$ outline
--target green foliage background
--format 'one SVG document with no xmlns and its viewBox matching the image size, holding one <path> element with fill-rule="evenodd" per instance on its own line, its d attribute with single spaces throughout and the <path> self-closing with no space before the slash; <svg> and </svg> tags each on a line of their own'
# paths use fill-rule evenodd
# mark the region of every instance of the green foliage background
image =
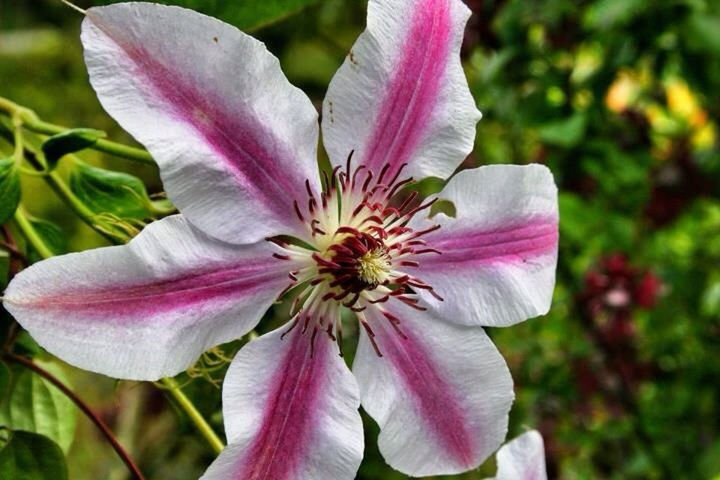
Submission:
<svg viewBox="0 0 720 480">
<path fill-rule="evenodd" d="M 539 428 L 546 438 L 550 477 L 569 479 L 720 478 L 720 156 L 716 131 L 720 110 L 720 3 L 710 0 L 466 0 L 473 12 L 462 56 L 471 88 L 484 117 L 478 126 L 476 148 L 463 167 L 495 163 L 544 163 L 552 169 L 560 188 L 561 245 L 555 301 L 550 314 L 507 329 L 493 329 L 489 332 L 508 361 L 515 380 L 517 400 L 511 414 L 510 438 L 529 428 Z M 0 94 L 36 111 L 45 120 L 62 125 L 100 129 L 115 141 L 133 142 L 103 111 L 88 83 L 79 42 L 80 15 L 56 0 L 0 0 Z M 287 76 L 319 105 L 330 79 L 364 25 L 365 3 L 353 0 L 167 1 L 162 3 L 185 4 L 255 32 L 280 59 Z M 214 457 L 202 439 L 156 388 L 145 384 L 120 382 L 74 369 L 38 350 L 29 337 L 21 333 L 15 348 L 61 369 L 76 389 L 107 420 L 150 478 L 168 480 L 197 478 Z M 661 281 L 657 303 L 650 308 L 627 307 L 631 332 L 609 347 L 598 339 L 598 332 L 619 313 L 608 306 L 588 318 L 588 272 L 603 270 L 603 257 L 621 252 L 636 271 L 654 273 Z M 67 414 L 62 427 L 36 429 L 28 418 L 13 428 L 44 434 L 64 446 L 71 479 L 127 479 L 127 472 L 86 419 Z M 108 240 L 82 224 L 40 179 L 22 175 L 22 202 L 39 223 L 58 253 L 106 245 Z M 223 378 L 211 355 L 193 374 L 186 391 L 220 431 L 219 389 L 212 381 Z M 16 432 L 0 455 L 0 472 L 28 459 L 28 449 L 48 449 L 47 463 L 57 462 L 62 453 L 44 438 Z M 153 205 L 136 178 L 108 174 L 130 186 L 108 194 L 128 197 L 128 206 L 108 213 L 135 221 L 162 211 L 163 205 Z M 91 166 L 132 174 L 142 180 L 149 195 L 162 192 L 156 169 L 92 152 L 79 155 Z M 62 402 L 43 384 L 13 370 L 0 370 L 0 395 L 23 387 L 36 397 L 25 406 Z M 366 418 L 366 455 L 358 479 L 404 479 L 385 465 L 375 446 L 377 427 Z M 87 166 L 79 174 L 60 161 L 57 172 L 84 188 L 97 210 L 110 209 L 102 194 L 103 174 Z M 495 474 L 493 461 L 458 478 L 479 479 Z M 0 214 L 14 194 L 14 187 L 0 183 Z M 0 289 L 6 283 L 10 257 L 0 252 Z M 282 321 L 282 307 L 271 311 L 265 327 Z M 12 415 L 13 402 L 0 404 L 0 421 Z M 10 144 L 0 139 L 0 160 L 12 152 Z M 231 355 L 240 345 L 225 346 L 223 355 Z M 3 311 L 3 332 L 12 321 Z M 93 0 L 77 1 L 85 9 Z M 439 186 L 424 184 L 427 192 Z"/>
</svg>

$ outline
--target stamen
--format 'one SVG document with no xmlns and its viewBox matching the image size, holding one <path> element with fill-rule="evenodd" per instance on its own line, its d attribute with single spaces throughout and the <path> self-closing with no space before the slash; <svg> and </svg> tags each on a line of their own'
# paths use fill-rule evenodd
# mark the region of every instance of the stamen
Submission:
<svg viewBox="0 0 720 480">
<path fill-rule="evenodd" d="M 321 174 L 322 192 L 314 192 L 309 179 L 305 182 L 307 209 L 301 208 L 302 199 L 293 201 L 292 207 L 297 218 L 308 227 L 304 243 L 270 238 L 266 239 L 283 250 L 272 254 L 275 259 L 289 263 L 288 276 L 290 283 L 282 293 L 282 297 L 295 287 L 302 292 L 293 299 L 290 311 L 291 325 L 281 334 L 282 339 L 301 324 L 300 334 L 309 333 L 313 356 L 319 331 L 332 341 L 342 344 L 341 306 L 350 309 L 364 328 L 377 355 L 382 357 L 375 334 L 364 314 L 368 311 L 383 315 L 401 338 L 408 339 L 400 326 L 400 320 L 384 310 L 383 306 L 397 300 L 417 310 L 423 311 L 427 308 L 421 304 L 417 292 L 423 289 L 442 302 L 442 297 L 428 284 L 421 279 L 398 270 L 419 267 L 423 254 L 442 253 L 420 237 L 438 229 L 437 224 L 418 231 L 408 226 L 415 215 L 428 209 L 436 202 L 436 198 L 416 203 L 419 196 L 415 191 L 409 192 L 401 202 L 391 204 L 399 191 L 413 182 L 412 177 L 398 180 L 407 164 L 400 165 L 389 179 L 393 167 L 391 163 L 385 163 L 378 172 L 361 165 L 353 170 L 351 150 L 347 158 L 344 171 L 338 166 Z"/>
</svg>

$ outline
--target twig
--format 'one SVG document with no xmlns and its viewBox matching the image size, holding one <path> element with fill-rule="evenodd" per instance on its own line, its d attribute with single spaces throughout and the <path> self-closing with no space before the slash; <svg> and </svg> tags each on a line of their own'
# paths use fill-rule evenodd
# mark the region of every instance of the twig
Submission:
<svg viewBox="0 0 720 480">
<path fill-rule="evenodd" d="M 177 403 L 182 408 L 199 431 L 205 438 L 217 455 L 224 449 L 224 444 L 204 418 L 198 411 L 192 402 L 185 395 L 176 381 L 172 378 L 163 378 L 160 382 L 163 384 L 162 388 L 170 393 Z"/>
<path fill-rule="evenodd" d="M 46 135 L 54 135 L 66 132 L 69 128 L 40 120 L 37 116 L 34 111 L 19 105 L 5 98 L 0 97 L 0 111 L 6 112 L 8 115 L 17 117 L 21 122 L 23 126 L 29 130 Z M 156 165 L 150 153 L 143 149 L 132 147 L 104 139 L 100 139 L 95 143 L 87 148 L 100 151 L 148 165 Z"/>
<path fill-rule="evenodd" d="M 27 358 L 10 353 L 4 353 L 2 359 L 19 364 L 33 371 L 47 380 L 51 383 L 76 404 L 79 409 L 93 422 L 106 438 L 136 480 L 145 480 L 145 478 L 130 456 L 118 442 L 109 428 L 97 414 L 91 410 L 89 406 L 56 377 Z"/>
</svg>

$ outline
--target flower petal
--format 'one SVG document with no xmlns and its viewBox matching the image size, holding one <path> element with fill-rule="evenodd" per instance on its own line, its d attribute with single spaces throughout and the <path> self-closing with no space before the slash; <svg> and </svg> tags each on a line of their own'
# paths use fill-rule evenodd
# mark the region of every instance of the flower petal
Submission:
<svg viewBox="0 0 720 480">
<path fill-rule="evenodd" d="M 325 480 L 350 480 L 354 478 L 361 460 L 364 444 L 357 386 L 339 353 L 338 346 L 323 333 L 314 338 L 310 331 L 303 333 L 299 326 L 282 338 L 289 327 L 285 326 L 251 342 L 240 351 L 231 365 L 223 384 L 223 410 L 229 446 L 204 475 L 203 480 L 297 480 L 302 479 Z"/>
<path fill-rule="evenodd" d="M 498 468 L 496 480 L 547 480 L 545 457 L 543 441 L 542 437 L 536 430 L 531 430 L 519 436 L 501 447 L 497 454 L 497 460 Z"/>
<path fill-rule="evenodd" d="M 354 157 L 377 173 L 387 162 L 391 165 L 391 176 L 402 163 L 409 163 L 407 172 L 417 178 L 431 176 L 448 177 L 472 149 L 476 123 L 481 118 L 470 92 L 460 61 L 459 53 L 465 25 L 471 11 L 459 0 L 371 0 L 368 5 L 367 29 L 359 38 L 331 83 L 323 107 L 323 140 L 334 165 L 343 165 L 349 153 L 354 150 Z"/>
<path fill-rule="evenodd" d="M 378 445 L 383 456 L 390 466 L 410 476 L 422 476 L 459 473 L 476 467 L 498 448 L 506 434 L 509 410 L 513 399 L 512 379 L 504 360 L 481 328 L 452 325 L 427 312 L 420 312 L 403 305 L 388 305 L 388 312 L 399 320 L 399 328 L 406 339 L 393 328 L 389 320 L 369 308 L 368 320 L 382 357 L 377 356 L 366 333 L 362 334 L 353 368 L 360 389 L 363 408 L 376 420 L 381 429 Z"/>
<path fill-rule="evenodd" d="M 270 258 L 274 251 L 268 242 L 244 246 L 226 244 L 202 234 L 179 215 L 152 223 L 127 245 L 103 248 L 51 258 L 31 266 L 17 275 L 8 287 L 4 297 L 4 306 L 39 344 L 55 355 L 77 367 L 119 378 L 149 380 L 175 375 L 188 367 L 209 347 L 238 338 L 252 329 L 288 282 L 289 263 Z"/>
<path fill-rule="evenodd" d="M 418 292 L 443 318 L 466 325 L 507 326 L 548 312 L 554 287 L 558 242 L 558 220 L 557 189 L 548 168 L 538 165 L 521 166 L 497 165 L 463 171 L 451 179 L 439 196 L 454 203 L 457 217 L 453 218 L 440 214 L 432 219 L 433 223 L 440 224 L 441 228 L 423 237 L 432 247 L 441 251 L 440 255 L 425 254 L 417 259 L 421 265 L 411 272 L 431 285 L 445 301 L 440 301 L 423 291 Z M 428 220 L 415 221 L 412 227 L 421 228 Z"/>
<path fill-rule="evenodd" d="M 233 243 L 251 243 L 268 236 L 305 231 L 292 209 L 293 200 L 306 198 L 304 182 L 309 179 L 313 188 L 319 187 L 316 154 L 318 134 L 317 113 L 308 98 L 284 78 L 277 59 L 258 41 L 227 24 L 187 9 L 144 3 L 123 3 L 89 9 L 83 22 L 82 37 L 90 80 L 103 106 L 125 129 L 146 146 L 157 162 L 169 197 L 185 216 L 198 227 L 217 238 Z"/>
</svg>

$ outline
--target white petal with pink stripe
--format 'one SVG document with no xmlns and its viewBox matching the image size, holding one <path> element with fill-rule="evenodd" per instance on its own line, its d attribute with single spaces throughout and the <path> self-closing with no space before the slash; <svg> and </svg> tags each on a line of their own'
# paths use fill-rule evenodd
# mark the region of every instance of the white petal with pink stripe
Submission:
<svg viewBox="0 0 720 480">
<path fill-rule="evenodd" d="M 282 73 L 278 60 L 259 41 L 220 21 L 186 9 L 139 2 L 91 8 L 83 22 L 82 38 L 90 80 L 104 108 L 130 133 L 148 149 L 158 163 L 165 188 L 171 200 L 190 221 L 211 235 L 232 243 L 251 243 L 272 235 L 304 233 L 292 211 L 292 201 L 304 195 L 306 178 L 315 191 L 319 188 L 316 154 L 318 132 L 317 113 L 304 93 L 290 84 Z"/>
<path fill-rule="evenodd" d="M 442 254 L 419 258 L 419 267 L 407 271 L 419 276 L 434 288 L 443 301 L 419 289 L 419 294 L 448 321 L 467 325 L 506 326 L 546 313 L 550 306 L 554 287 L 558 242 L 558 217 L 557 190 L 551 173 L 546 167 L 538 165 L 520 166 L 494 165 L 460 172 L 451 179 L 438 197 L 454 202 L 456 218 L 440 214 L 431 219 L 413 219 L 410 226 L 418 228 L 430 223 L 442 226 L 422 238 Z"/>
<path fill-rule="evenodd" d="M 545 456 L 543 439 L 539 432 L 532 430 L 517 437 L 501 447 L 497 454 L 497 462 L 498 468 L 495 480 L 547 480 Z"/>
<path fill-rule="evenodd" d="M 383 309 L 389 316 L 384 315 L 376 308 L 369 308 L 365 314 L 381 357 L 376 352 L 367 334 L 362 334 L 353 367 L 360 389 L 363 408 L 377 421 L 381 429 L 378 444 L 384 459 L 394 468 L 411 476 L 422 476 L 459 473 L 477 467 L 500 446 L 506 435 L 509 410 L 514 397 L 510 374 L 502 357 L 481 328 L 453 325 L 434 315 L 389 302 Z"/>
<path fill-rule="evenodd" d="M 462 69 L 459 53 L 465 25 L 471 11 L 459 0 L 369 0 L 367 30 L 361 35 L 332 81 L 323 105 L 323 140 L 333 164 L 341 165 L 353 149 L 358 160 L 376 173 L 386 164 L 391 164 L 390 176 L 404 163 L 408 163 L 408 173 L 416 178 L 449 176 L 472 149 L 475 133 L 475 125 L 480 118 Z"/>
<path fill-rule="evenodd" d="M 202 478 L 209 480 L 353 480 L 361 460 L 364 446 L 357 385 L 339 353 L 337 345 L 324 335 L 315 335 L 287 325 L 249 343 L 236 356 L 226 376 L 223 388 L 223 410 L 229 445 Z"/>
<path fill-rule="evenodd" d="M 18 274 L 5 292 L 4 306 L 33 337 L 45 349 L 77 367 L 119 378 L 142 380 L 154 380 L 179 373 L 187 368 L 208 348 L 240 337 L 253 328 L 287 283 L 287 267 L 272 258 L 275 248 L 266 242 L 245 246 L 225 244 L 199 232 L 181 216 L 172 216 L 151 224 L 127 245 L 96 249 L 52 258 L 32 266 Z"/>
</svg>

